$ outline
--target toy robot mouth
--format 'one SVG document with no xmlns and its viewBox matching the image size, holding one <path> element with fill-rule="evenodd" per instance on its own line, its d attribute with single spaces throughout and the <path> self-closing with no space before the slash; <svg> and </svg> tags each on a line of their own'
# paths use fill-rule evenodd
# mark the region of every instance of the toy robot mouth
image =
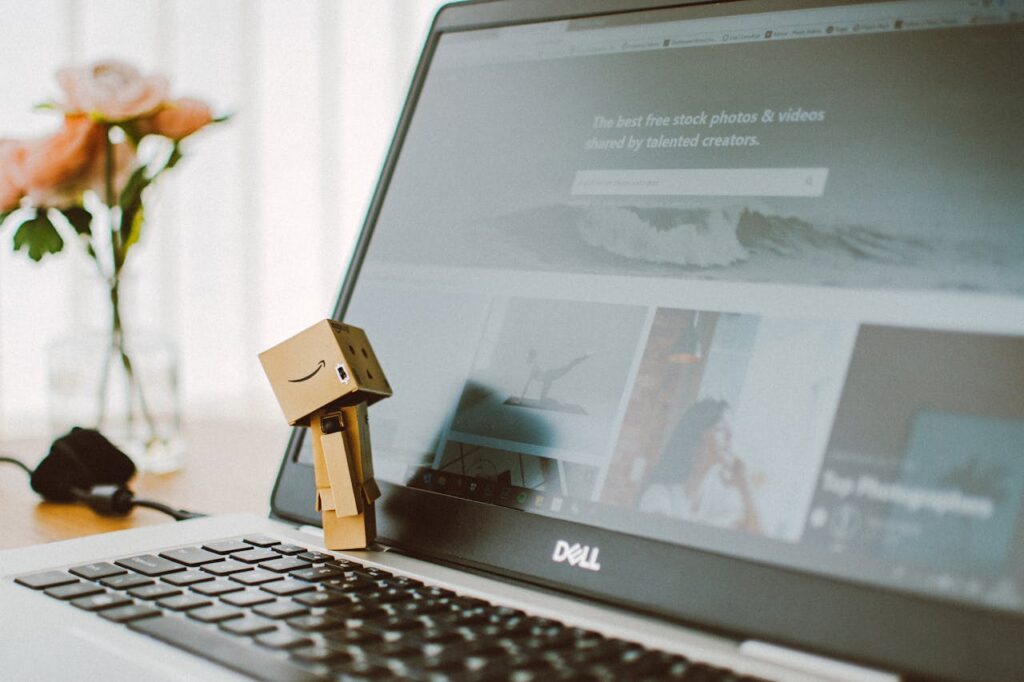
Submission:
<svg viewBox="0 0 1024 682">
<path fill-rule="evenodd" d="M 299 383 L 304 382 L 310 379 L 315 376 L 318 372 L 326 366 L 325 360 L 320 360 L 316 368 L 309 374 L 300 378 L 287 380 L 291 383 Z"/>
<path fill-rule="evenodd" d="M 339 362 L 336 367 L 337 374 L 340 381 L 344 384 L 349 384 L 350 378 L 343 364 Z"/>
</svg>

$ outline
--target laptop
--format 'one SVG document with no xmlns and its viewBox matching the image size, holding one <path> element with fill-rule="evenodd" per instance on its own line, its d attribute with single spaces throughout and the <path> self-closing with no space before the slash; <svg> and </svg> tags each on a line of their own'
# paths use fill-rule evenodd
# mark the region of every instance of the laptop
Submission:
<svg viewBox="0 0 1024 682">
<path fill-rule="evenodd" d="M 660 2 L 656 0 L 500 0 L 445 6 L 435 18 L 333 317 L 366 329 L 396 393 L 369 410 L 378 480 L 378 545 L 365 552 L 322 551 L 307 434 L 296 429 L 281 462 L 268 517 L 213 517 L 0 553 L 0 668 L 5 679 L 359 679 L 1014 680 L 1024 672 L 1024 155 L 1024 4 L 1021 0 Z"/>
</svg>

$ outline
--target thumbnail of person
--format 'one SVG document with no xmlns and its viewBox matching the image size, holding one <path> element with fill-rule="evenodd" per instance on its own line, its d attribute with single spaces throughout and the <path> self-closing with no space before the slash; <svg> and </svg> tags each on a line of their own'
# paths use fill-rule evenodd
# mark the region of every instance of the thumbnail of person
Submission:
<svg viewBox="0 0 1024 682">
<path fill-rule="evenodd" d="M 691 406 L 683 415 L 648 478 L 649 484 L 640 497 L 639 511 L 664 515 L 699 523 L 759 534 L 761 528 L 744 462 L 732 451 L 729 403 L 721 400 L 702 399 Z"/>
</svg>

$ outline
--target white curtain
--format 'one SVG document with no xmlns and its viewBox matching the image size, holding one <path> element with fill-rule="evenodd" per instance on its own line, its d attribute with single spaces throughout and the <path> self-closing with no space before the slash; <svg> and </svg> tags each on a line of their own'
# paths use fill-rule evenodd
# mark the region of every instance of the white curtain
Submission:
<svg viewBox="0 0 1024 682">
<path fill-rule="evenodd" d="M 131 268 L 130 317 L 173 338 L 180 350 L 182 399 L 187 414 L 205 414 L 227 408 L 277 416 L 257 359 L 258 352 L 328 314 L 374 185 L 437 0 L 0 0 L 0 46 L 0 138 L 42 134 L 58 125 L 53 116 L 31 111 L 34 104 L 57 95 L 53 74 L 60 65 L 114 56 L 169 75 L 174 92 L 210 100 L 217 111 L 235 114 L 230 122 L 198 134 L 187 148 L 185 161 L 155 189 L 148 227 Z M 37 265 L 11 250 L 11 229 L 0 232 L 0 438 L 38 437 L 46 426 L 47 344 L 107 313 L 87 287 L 89 262 L 74 247 Z"/>
</svg>

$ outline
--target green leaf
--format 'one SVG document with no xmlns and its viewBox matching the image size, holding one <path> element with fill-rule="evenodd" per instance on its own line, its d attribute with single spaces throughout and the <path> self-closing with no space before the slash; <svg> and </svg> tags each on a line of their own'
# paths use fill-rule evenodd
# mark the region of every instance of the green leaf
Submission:
<svg viewBox="0 0 1024 682">
<path fill-rule="evenodd" d="M 128 121 L 120 124 L 119 126 L 133 146 L 137 148 L 143 136 L 140 132 L 138 127 L 134 121 Z"/>
<path fill-rule="evenodd" d="M 74 229 L 78 235 L 91 235 L 91 225 L 93 216 L 88 210 L 80 206 L 66 208 L 61 210 L 62 213 Z"/>
<path fill-rule="evenodd" d="M 55 254 L 61 251 L 64 245 L 63 240 L 45 212 L 40 212 L 32 219 L 23 223 L 15 233 L 13 239 L 14 251 L 26 249 L 30 258 L 38 263 L 46 254 Z"/>
<path fill-rule="evenodd" d="M 130 239 L 135 226 L 136 216 L 142 211 L 142 194 L 145 189 L 153 180 L 146 175 L 146 166 L 141 166 L 132 173 L 119 199 L 119 205 L 121 209 L 121 220 L 119 228 L 122 242 L 126 244 Z"/>
<path fill-rule="evenodd" d="M 132 221 L 130 232 L 124 243 L 123 251 L 126 254 L 129 248 L 139 241 L 144 223 L 144 208 L 140 205 Z"/>
<path fill-rule="evenodd" d="M 119 198 L 119 205 L 123 212 L 134 204 L 140 201 L 143 190 L 149 185 L 151 181 L 146 175 L 147 168 L 143 165 L 136 169 L 129 178 Z"/>
<path fill-rule="evenodd" d="M 183 154 L 181 153 L 179 143 L 175 142 L 173 146 L 167 162 L 162 170 L 172 169 L 183 157 Z"/>
<path fill-rule="evenodd" d="M 0 212 L 0 227 L 2 227 L 7 218 L 13 213 L 13 211 L 9 211 L 7 212 Z"/>
</svg>

